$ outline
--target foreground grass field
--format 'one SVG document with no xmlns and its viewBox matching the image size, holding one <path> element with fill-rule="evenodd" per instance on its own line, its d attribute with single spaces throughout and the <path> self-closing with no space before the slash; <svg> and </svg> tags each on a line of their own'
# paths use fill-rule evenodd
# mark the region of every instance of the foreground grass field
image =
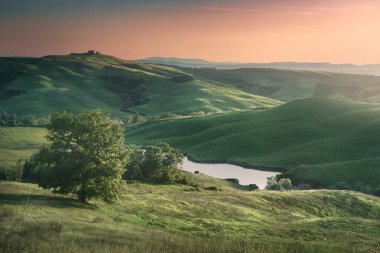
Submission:
<svg viewBox="0 0 380 253">
<path fill-rule="evenodd" d="M 380 126 L 380 108 L 376 105 L 363 104 L 323 99 L 312 98 L 293 101 L 269 111 L 261 112 L 248 112 L 213 115 L 205 117 L 174 120 L 162 120 L 126 127 L 126 141 L 130 143 L 145 144 L 152 142 L 165 141 L 190 154 L 195 160 L 206 161 L 225 161 L 255 166 L 269 167 L 269 169 L 284 171 L 290 177 L 299 182 L 309 182 L 316 186 L 329 186 L 343 180 L 352 185 L 359 181 L 375 187 L 380 184 L 380 151 L 378 130 Z"/>
<path fill-rule="evenodd" d="M 202 175 L 188 174 L 189 180 L 198 187 L 186 185 L 163 185 L 129 184 L 120 200 L 112 205 L 94 201 L 84 205 L 70 198 L 52 194 L 34 185 L 0 181 L 0 225 L 1 235 L 0 252 L 174 252 L 256 252 L 260 253 L 279 252 L 380 252 L 380 198 L 347 191 L 312 191 L 280 192 L 266 191 L 248 192 L 237 189 L 232 183 L 207 177 Z M 203 190 L 208 186 L 215 186 L 220 190 L 214 191 Z"/>
</svg>

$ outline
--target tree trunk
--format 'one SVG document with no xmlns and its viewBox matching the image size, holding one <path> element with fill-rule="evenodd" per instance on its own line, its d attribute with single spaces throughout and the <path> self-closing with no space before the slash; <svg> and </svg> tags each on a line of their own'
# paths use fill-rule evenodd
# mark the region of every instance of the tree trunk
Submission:
<svg viewBox="0 0 380 253">
<path fill-rule="evenodd" d="M 79 202 L 80 201 L 86 203 L 87 201 L 87 199 L 85 195 L 81 193 L 78 195 Z"/>
<path fill-rule="evenodd" d="M 81 188 L 78 194 L 78 197 L 79 201 L 86 203 L 87 201 L 87 197 L 86 184 L 84 183 L 82 183 Z"/>
</svg>

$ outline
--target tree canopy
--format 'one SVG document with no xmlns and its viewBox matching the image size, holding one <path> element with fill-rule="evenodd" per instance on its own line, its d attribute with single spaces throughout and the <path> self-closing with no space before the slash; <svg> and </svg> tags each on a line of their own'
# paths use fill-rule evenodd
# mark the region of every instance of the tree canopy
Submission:
<svg viewBox="0 0 380 253">
<path fill-rule="evenodd" d="M 66 112 L 56 113 L 51 116 L 51 123 L 47 126 L 49 133 L 47 137 L 51 143 L 43 148 L 34 156 L 30 162 L 26 163 L 25 174 L 29 173 L 34 175 L 33 179 L 43 188 L 52 189 L 57 193 L 68 194 L 74 194 L 82 201 L 86 201 L 92 198 L 100 198 L 105 201 L 110 202 L 117 198 L 125 183 L 122 179 L 128 155 L 124 145 L 124 133 L 122 125 L 119 121 L 112 120 L 107 114 L 103 113 L 99 110 L 95 110 L 76 114 Z"/>
<path fill-rule="evenodd" d="M 183 159 L 183 154 L 179 150 L 172 147 L 166 143 L 156 143 L 158 144 L 151 145 L 145 148 L 133 147 L 132 150 L 129 162 L 127 165 L 127 170 L 124 176 L 127 180 L 134 180 L 150 182 L 165 183 L 172 183 L 180 178 L 180 169 L 179 167 Z"/>
</svg>

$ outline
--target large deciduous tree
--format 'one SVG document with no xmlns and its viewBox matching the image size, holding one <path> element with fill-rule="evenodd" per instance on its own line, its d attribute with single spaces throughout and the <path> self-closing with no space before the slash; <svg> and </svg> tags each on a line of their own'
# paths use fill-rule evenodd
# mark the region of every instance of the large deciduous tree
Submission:
<svg viewBox="0 0 380 253">
<path fill-rule="evenodd" d="M 51 118 L 51 123 L 47 126 L 49 133 L 47 138 L 51 143 L 40 150 L 36 157 L 38 162 L 37 166 L 39 175 L 37 183 L 43 188 L 52 189 L 57 193 L 68 194 L 75 194 L 79 200 L 85 202 L 92 198 L 100 198 L 108 202 L 115 200 L 125 184 L 121 177 L 125 171 L 124 167 L 128 155 L 124 145 L 124 131 L 120 122 L 112 120 L 107 114 L 103 113 L 99 110 L 94 110 L 75 115 L 76 114 L 65 112 L 53 114 Z"/>
</svg>

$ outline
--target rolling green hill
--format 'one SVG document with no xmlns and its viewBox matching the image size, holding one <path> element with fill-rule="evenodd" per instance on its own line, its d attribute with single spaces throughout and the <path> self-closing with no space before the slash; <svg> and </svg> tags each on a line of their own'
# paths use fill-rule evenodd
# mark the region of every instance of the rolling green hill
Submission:
<svg viewBox="0 0 380 253">
<path fill-rule="evenodd" d="M 111 252 L 216 253 L 245 252 L 250 253 L 287 253 L 378 252 L 380 233 L 380 198 L 347 191 L 331 191 L 321 190 L 285 192 L 265 191 L 248 192 L 236 189 L 228 182 L 214 179 L 201 175 L 189 174 L 193 181 L 205 185 L 216 185 L 222 190 L 216 191 L 198 191 L 187 185 L 163 185 L 127 184 L 125 194 L 113 205 L 93 201 L 88 204 L 83 204 L 66 196 L 57 195 L 31 184 L 0 181 L 0 252 Z"/>
<path fill-rule="evenodd" d="M 208 68 L 181 68 L 185 71 L 191 72 L 193 75 L 204 78 L 206 80 L 213 80 L 225 84 L 229 84 L 242 90 L 264 96 L 283 101 L 290 101 L 296 99 L 310 97 L 317 97 L 361 101 L 376 102 L 380 102 L 380 76 L 343 74 L 313 71 L 289 70 L 254 68 L 248 68 L 224 70 Z"/>
<path fill-rule="evenodd" d="M 380 106 L 316 98 L 293 101 L 268 111 L 262 112 L 245 112 L 214 115 L 205 117 L 174 120 L 162 120 L 126 127 L 126 142 L 131 143 L 140 143 L 144 144 L 159 141 L 165 141 L 183 150 L 192 156 L 195 160 L 208 161 L 228 161 L 242 164 L 246 163 L 251 166 L 266 166 L 275 170 L 281 170 L 297 182 L 309 182 L 316 186 L 328 186 L 340 181 L 345 181 L 351 185 L 359 181 L 375 186 L 379 185 L 380 179 L 380 133 Z"/>
<path fill-rule="evenodd" d="M 48 56 L 40 58 L 0 58 L 0 111 L 14 112 L 20 115 L 46 116 L 56 111 L 80 111 L 99 108 L 116 116 L 124 117 L 128 113 L 138 112 L 149 115 L 158 115 L 170 112 L 185 115 L 202 111 L 211 114 L 204 117 L 198 117 L 157 121 L 127 127 L 127 142 L 143 144 L 162 140 L 171 143 L 199 160 L 217 160 L 261 166 L 283 171 L 295 181 L 307 181 L 319 186 L 327 186 L 343 180 L 351 184 L 360 181 L 376 186 L 380 180 L 379 163 L 379 111 L 376 105 L 351 103 L 319 98 L 292 101 L 284 105 L 275 98 L 285 101 L 300 97 L 335 97 L 353 100 L 367 100 L 376 101 L 380 96 L 380 77 L 324 73 L 320 72 L 261 69 L 242 69 L 228 70 L 179 68 L 127 61 L 96 53 L 86 53 L 63 56 Z M 13 130 L 5 128 L 1 144 L 0 167 L 13 167 L 19 158 L 26 158 L 44 142 L 40 137 L 46 130 L 34 128 Z M 19 143 L 15 135 L 29 139 Z M 260 112 L 271 107 L 275 109 Z M 271 98 L 256 95 L 252 93 L 264 95 Z"/>
<path fill-rule="evenodd" d="M 258 96 L 225 86 L 218 86 L 206 81 L 195 78 L 184 80 L 177 78 L 182 76 L 189 77 L 183 71 L 170 67 L 126 61 L 109 56 L 91 53 L 65 55 L 63 56 L 48 56 L 40 58 L 0 58 L 0 110 L 21 115 L 27 115 L 46 116 L 56 111 L 80 111 L 98 108 L 111 113 L 116 116 L 123 115 L 123 111 L 136 111 L 146 114 L 160 114 L 167 113 L 188 114 L 201 111 L 208 112 L 220 112 L 242 110 L 249 110 L 259 107 L 273 107 L 282 103 L 272 99 Z"/>
</svg>

